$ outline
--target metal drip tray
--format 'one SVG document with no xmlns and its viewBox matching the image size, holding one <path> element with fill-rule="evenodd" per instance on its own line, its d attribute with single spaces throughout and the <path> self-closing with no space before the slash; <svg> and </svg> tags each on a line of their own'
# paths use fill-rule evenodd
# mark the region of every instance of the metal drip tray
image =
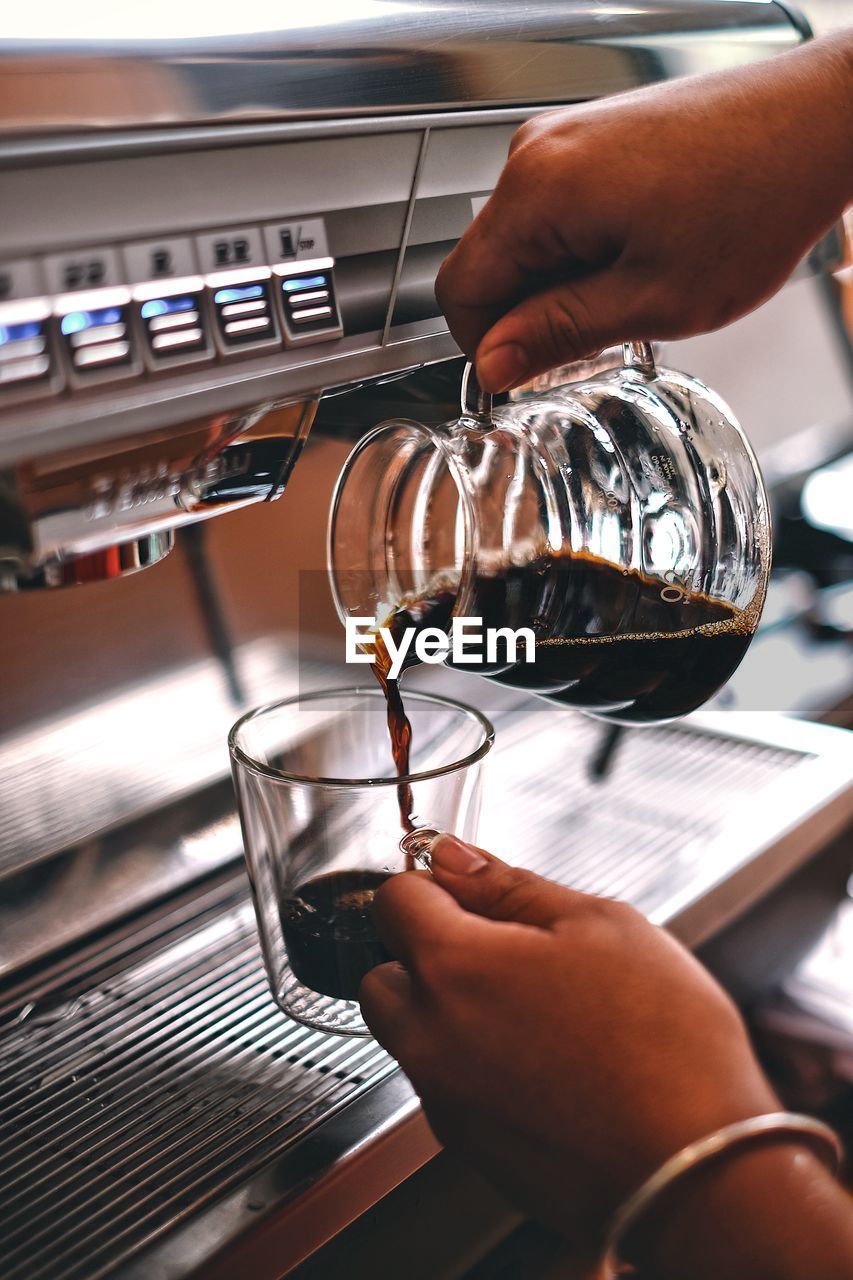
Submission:
<svg viewBox="0 0 853 1280">
<path fill-rule="evenodd" d="M 4 1193 L 1 1231 L 4 1280 L 82 1280 L 111 1273 L 123 1259 L 285 1150 L 394 1070 L 393 1061 L 372 1041 L 347 1039 L 310 1031 L 282 1016 L 268 992 L 255 937 L 252 909 L 240 876 L 204 898 L 140 925 L 86 958 L 73 973 L 58 973 L 59 985 L 34 990 L 0 1040 L 3 1095 L 0 1155 Z"/>
<path fill-rule="evenodd" d="M 605 782 L 591 782 L 587 766 L 603 733 L 601 724 L 561 708 L 536 709 L 503 726 L 490 767 L 480 831 L 481 843 L 499 855 L 580 890 L 627 900 L 695 946 L 724 922 L 715 890 L 738 881 L 734 900 L 742 911 L 751 891 L 766 892 L 763 852 L 771 848 L 778 859 L 778 839 L 789 825 L 798 828 L 815 798 L 814 785 L 829 777 L 828 743 L 838 746 L 837 779 L 853 780 L 853 739 L 812 726 L 783 721 L 781 717 L 707 713 L 676 725 L 625 733 Z"/>
<path fill-rule="evenodd" d="M 233 864 L 216 878 L 7 984 L 0 996 L 0 1252 L 3 1280 L 172 1280 L 191 1275 L 210 1280 L 276 1280 L 422 1164 L 436 1149 L 409 1085 L 377 1044 L 309 1031 L 281 1015 L 267 992 L 243 870 Z M 608 781 L 595 787 L 586 779 L 585 762 L 601 729 L 575 716 L 525 704 L 498 721 L 498 746 L 490 763 L 482 832 L 483 844 L 578 887 L 625 897 L 696 945 L 780 881 L 841 829 L 853 810 L 853 755 L 848 734 L 764 717 L 760 733 L 727 716 L 627 736 Z"/>
</svg>

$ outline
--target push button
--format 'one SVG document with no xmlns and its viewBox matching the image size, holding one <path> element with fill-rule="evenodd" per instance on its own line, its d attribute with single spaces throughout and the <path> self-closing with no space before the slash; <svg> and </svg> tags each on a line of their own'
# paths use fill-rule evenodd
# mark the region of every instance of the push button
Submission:
<svg viewBox="0 0 853 1280">
<path fill-rule="evenodd" d="M 147 349 L 155 366 L 178 358 L 207 354 L 208 348 L 204 327 L 201 295 L 188 293 L 168 296 L 161 296 L 144 301 L 140 307 L 140 315 L 147 340 Z"/>
<path fill-rule="evenodd" d="M 5 398 L 5 392 L 21 394 L 45 392 L 54 386 L 49 334 L 50 307 L 46 299 L 30 299 L 25 301 L 0 304 L 0 394 Z"/>
<path fill-rule="evenodd" d="M 279 337 L 272 303 L 269 273 L 265 278 L 249 280 L 242 273 L 236 278 L 228 279 L 207 277 L 211 292 L 219 342 L 224 351 L 243 350 L 260 346 L 279 345 Z"/>
<path fill-rule="evenodd" d="M 146 364 L 153 370 L 169 368 L 177 364 L 189 363 L 212 359 L 212 347 L 206 310 L 204 282 L 200 276 L 188 276 L 167 282 L 149 281 L 134 287 L 133 294 L 142 334 Z"/>
<path fill-rule="evenodd" d="M 261 231 L 256 227 L 240 227 L 196 236 L 195 242 L 205 282 L 212 304 L 215 345 L 222 355 L 230 356 L 281 346 L 281 341 L 271 287 L 271 271 L 266 262 Z"/>
<path fill-rule="evenodd" d="M 57 367 L 51 352 L 50 327 L 51 309 L 49 299 L 43 295 L 43 280 L 39 264 L 34 258 L 0 262 L 0 397 L 3 401 L 47 394 L 58 387 Z"/>
<path fill-rule="evenodd" d="M 84 385 L 90 382 L 129 376 L 138 372 L 139 366 L 134 352 L 130 321 L 130 291 L 122 287 L 62 295 L 55 299 L 54 311 L 57 317 L 70 378 L 75 385 Z"/>
<path fill-rule="evenodd" d="M 178 365 L 212 359 L 213 353 L 206 302 L 205 283 L 197 271 L 195 249 L 189 237 L 171 237 L 126 244 L 122 250 L 128 280 L 135 281 L 132 288 L 143 355 L 147 367 L 153 371 L 171 368 Z"/>
<path fill-rule="evenodd" d="M 273 270 L 278 283 L 279 300 L 282 313 L 286 345 L 290 346 L 326 340 L 341 336 L 343 331 L 334 287 L 333 272 L 334 260 L 328 257 L 297 263 L 278 263 Z"/>
<path fill-rule="evenodd" d="M 280 346 L 281 342 L 272 293 L 270 268 L 266 263 L 260 230 L 255 227 L 242 227 L 204 234 L 196 237 L 195 242 L 212 306 L 215 344 L 222 355 L 233 355 Z"/>
</svg>

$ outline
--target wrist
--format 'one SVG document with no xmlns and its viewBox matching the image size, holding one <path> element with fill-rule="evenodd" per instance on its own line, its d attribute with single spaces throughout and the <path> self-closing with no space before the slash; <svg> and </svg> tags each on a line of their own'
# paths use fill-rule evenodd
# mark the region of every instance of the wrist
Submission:
<svg viewBox="0 0 853 1280">
<path fill-rule="evenodd" d="M 622 1252 L 642 1276 L 654 1276 L 658 1280 L 712 1280 L 782 1280 L 834 1280 L 853 1266 L 853 1215 L 847 1196 L 814 1154 L 783 1133 L 758 1146 L 731 1151 L 719 1161 L 696 1170 L 666 1192 L 628 1234 Z"/>
</svg>

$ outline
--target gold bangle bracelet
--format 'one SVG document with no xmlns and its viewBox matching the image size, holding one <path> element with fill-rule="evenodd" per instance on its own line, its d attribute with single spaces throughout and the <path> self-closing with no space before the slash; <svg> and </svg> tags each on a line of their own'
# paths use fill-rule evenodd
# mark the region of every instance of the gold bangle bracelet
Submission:
<svg viewBox="0 0 853 1280">
<path fill-rule="evenodd" d="M 837 1174 L 843 1159 L 843 1149 L 840 1139 L 830 1127 L 813 1117 L 796 1113 L 776 1112 L 752 1117 L 720 1128 L 704 1138 L 688 1145 L 671 1157 L 626 1200 L 614 1216 L 608 1233 L 599 1276 L 604 1280 L 627 1273 L 619 1258 L 619 1248 L 626 1235 L 657 1199 L 676 1182 L 692 1171 L 737 1147 L 761 1139 L 787 1134 L 812 1146 L 833 1174 Z"/>
</svg>

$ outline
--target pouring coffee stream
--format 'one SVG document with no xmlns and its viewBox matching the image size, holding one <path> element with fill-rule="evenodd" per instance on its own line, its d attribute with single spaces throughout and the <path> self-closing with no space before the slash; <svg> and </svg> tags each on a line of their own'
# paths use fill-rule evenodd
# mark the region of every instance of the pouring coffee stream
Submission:
<svg viewBox="0 0 853 1280">
<path fill-rule="evenodd" d="M 390 677 L 391 659 L 381 635 L 377 632 L 373 643 L 374 651 L 373 669 L 386 700 L 387 720 L 392 755 L 398 778 L 407 778 L 410 772 L 410 753 L 412 734 L 411 724 L 406 714 L 398 679 Z M 401 781 L 398 785 L 398 799 L 401 825 L 405 834 L 414 831 L 413 797 L 411 785 Z"/>
<path fill-rule="evenodd" d="M 378 620 L 372 639 L 374 656 L 373 669 L 386 700 L 388 726 L 392 757 L 399 778 L 409 776 L 412 732 L 411 725 L 406 713 L 398 678 L 391 677 L 392 660 L 379 627 L 390 626 L 392 633 L 403 614 L 402 606 L 398 606 L 387 618 Z M 469 363 L 464 370 L 461 388 L 461 404 L 463 416 L 473 416 L 486 430 L 490 426 L 494 398 L 479 387 L 473 366 Z M 402 782 L 397 786 L 401 825 L 404 835 L 401 845 L 408 859 L 420 860 L 423 866 L 429 866 L 427 848 L 413 841 L 406 844 L 405 837 L 416 831 L 412 789 L 408 783 Z M 425 617 L 421 628 L 437 625 L 439 609 L 425 596 L 422 600 L 413 602 L 405 612 L 405 616 L 409 617 L 409 610 L 421 611 Z"/>
</svg>

